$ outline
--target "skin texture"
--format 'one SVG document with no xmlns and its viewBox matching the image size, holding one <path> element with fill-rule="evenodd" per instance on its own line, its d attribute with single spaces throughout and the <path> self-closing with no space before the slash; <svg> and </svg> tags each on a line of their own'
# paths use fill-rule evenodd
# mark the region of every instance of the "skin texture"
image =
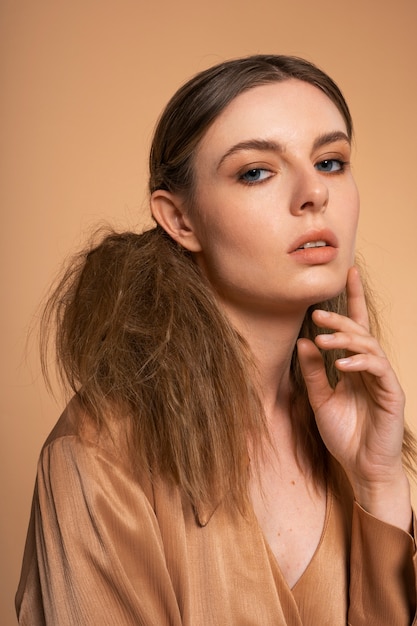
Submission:
<svg viewBox="0 0 417 626">
<path fill-rule="evenodd" d="M 326 446 L 344 468 L 360 506 L 380 519 L 409 531 L 411 518 L 409 486 L 401 462 L 404 396 L 395 374 L 377 341 L 369 333 L 368 317 L 359 273 L 352 267 L 360 202 L 350 166 L 350 146 L 343 117 L 323 92 L 309 84 L 293 79 L 254 88 L 238 96 L 218 117 L 202 138 L 194 161 L 197 203 L 190 208 L 183 197 L 161 190 L 154 192 L 151 203 L 154 217 L 175 240 L 191 252 L 211 284 L 221 306 L 250 345 L 257 364 L 259 392 L 263 401 L 272 440 L 279 454 L 269 455 L 251 491 L 255 512 L 289 584 L 294 584 L 306 567 L 320 539 L 325 510 L 325 490 L 315 490 L 307 466 L 295 459 L 288 401 L 290 360 L 307 307 L 334 296 L 347 286 L 348 317 L 316 310 L 314 320 L 320 328 L 333 330 L 333 334 L 319 334 L 314 341 L 298 339 L 298 355 L 321 436 Z M 344 375 L 334 391 L 329 385 L 318 347 L 325 350 L 338 347 L 350 352 L 335 364 Z M 327 246 L 299 251 L 299 245 L 318 240 L 326 242 Z M 300 513 L 311 521 L 309 534 L 299 527 Z"/>
</svg>

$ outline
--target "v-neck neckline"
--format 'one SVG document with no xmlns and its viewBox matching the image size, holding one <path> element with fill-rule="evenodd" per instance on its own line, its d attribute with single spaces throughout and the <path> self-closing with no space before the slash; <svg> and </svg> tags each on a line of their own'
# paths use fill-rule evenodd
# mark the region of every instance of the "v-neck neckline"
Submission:
<svg viewBox="0 0 417 626">
<path fill-rule="evenodd" d="M 319 540 L 312 556 L 306 567 L 292 587 L 290 587 L 282 572 L 281 568 L 275 555 L 265 535 L 257 518 L 255 511 L 253 509 L 253 517 L 259 533 L 260 533 L 270 560 L 279 573 L 279 575 L 288 591 L 293 594 L 297 587 L 302 584 L 304 580 L 307 576 L 325 540 L 330 518 L 332 507 L 333 509 L 333 495 L 331 490 L 327 485 L 326 490 L 326 505 L 325 516 L 322 529 Z"/>
</svg>

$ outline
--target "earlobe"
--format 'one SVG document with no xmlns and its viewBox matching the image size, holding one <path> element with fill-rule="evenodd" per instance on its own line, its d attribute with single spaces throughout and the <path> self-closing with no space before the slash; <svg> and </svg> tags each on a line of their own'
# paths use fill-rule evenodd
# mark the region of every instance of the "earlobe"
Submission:
<svg viewBox="0 0 417 626">
<path fill-rule="evenodd" d="M 198 252 L 202 249 L 200 243 L 194 231 L 191 221 L 188 217 L 183 203 L 177 195 L 165 190 L 158 190 L 152 193 L 151 200 L 151 210 L 154 218 L 161 227 L 179 244 L 191 252 Z"/>
</svg>

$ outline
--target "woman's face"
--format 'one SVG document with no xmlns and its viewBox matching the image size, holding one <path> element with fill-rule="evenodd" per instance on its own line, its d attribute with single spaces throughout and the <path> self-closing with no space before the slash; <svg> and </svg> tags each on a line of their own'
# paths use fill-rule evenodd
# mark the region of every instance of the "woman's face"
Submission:
<svg viewBox="0 0 417 626">
<path fill-rule="evenodd" d="M 338 294 L 345 285 L 348 268 L 352 265 L 359 207 L 358 195 L 350 165 L 351 148 L 343 118 L 338 109 L 324 93 L 310 84 L 294 79 L 254 88 L 238 96 L 219 116 L 202 139 L 195 157 L 196 203 L 191 209 L 189 216 L 199 243 L 195 259 L 210 281 L 219 299 L 230 312 L 293 312 Z"/>
</svg>

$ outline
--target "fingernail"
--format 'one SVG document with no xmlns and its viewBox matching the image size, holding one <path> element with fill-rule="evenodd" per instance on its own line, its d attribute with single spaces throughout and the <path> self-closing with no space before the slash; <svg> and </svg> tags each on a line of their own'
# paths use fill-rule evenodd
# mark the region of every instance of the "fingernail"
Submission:
<svg viewBox="0 0 417 626">
<path fill-rule="evenodd" d="M 341 358 L 336 360 L 336 363 L 339 365 L 346 365 L 350 363 L 351 363 L 351 359 L 348 357 L 344 358 Z"/>
<path fill-rule="evenodd" d="M 319 338 L 322 343 L 329 343 L 333 341 L 334 340 L 334 336 L 333 334 L 329 334 L 325 333 L 327 334 L 320 334 L 315 337 L 318 338 Z"/>
</svg>

